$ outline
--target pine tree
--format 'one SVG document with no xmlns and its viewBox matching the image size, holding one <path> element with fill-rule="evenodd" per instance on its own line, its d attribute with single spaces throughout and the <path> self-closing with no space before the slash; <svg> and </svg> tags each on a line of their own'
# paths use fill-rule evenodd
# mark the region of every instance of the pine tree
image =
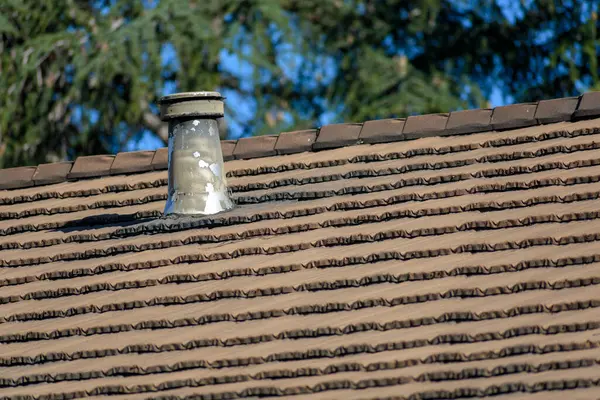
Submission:
<svg viewBox="0 0 600 400">
<path fill-rule="evenodd" d="M 157 116 L 156 101 L 165 91 L 218 90 L 229 97 L 227 113 L 230 122 L 246 135 L 272 133 L 320 125 L 328 114 L 333 121 L 354 121 L 485 106 L 495 85 L 516 102 L 571 95 L 590 89 L 600 89 L 598 74 L 598 3 L 594 0 L 524 0 L 511 2 L 450 0 L 116 0 L 0 0 L 0 167 L 51 162 L 83 155 L 118 151 L 127 143 L 148 130 L 165 142 L 166 129 Z"/>
</svg>

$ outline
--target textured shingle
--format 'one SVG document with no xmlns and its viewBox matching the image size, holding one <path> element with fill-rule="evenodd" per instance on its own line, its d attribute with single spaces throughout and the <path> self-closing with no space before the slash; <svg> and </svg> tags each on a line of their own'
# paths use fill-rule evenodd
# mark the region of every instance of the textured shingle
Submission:
<svg viewBox="0 0 600 400">
<path fill-rule="evenodd" d="M 312 398 L 382 398 L 401 395 L 410 398 L 482 397 L 595 398 L 600 391 L 597 335 L 600 331 L 597 294 L 600 281 L 600 118 L 510 130 L 395 142 L 403 121 L 365 122 L 361 135 L 391 142 L 265 157 L 265 151 L 294 152 L 315 134 L 310 131 L 221 143 L 230 156 L 235 150 L 255 158 L 225 163 L 236 209 L 209 217 L 187 216 L 162 218 L 167 189 L 166 148 L 157 151 L 151 161 L 155 171 L 0 191 L 0 395 L 9 398 L 80 398 L 109 395 L 120 399 L 153 397 L 222 399 L 258 396 Z M 488 129 L 484 111 L 468 115 L 451 113 L 443 136 L 453 129 Z M 427 135 L 433 125 L 415 124 L 412 131 Z"/>
</svg>

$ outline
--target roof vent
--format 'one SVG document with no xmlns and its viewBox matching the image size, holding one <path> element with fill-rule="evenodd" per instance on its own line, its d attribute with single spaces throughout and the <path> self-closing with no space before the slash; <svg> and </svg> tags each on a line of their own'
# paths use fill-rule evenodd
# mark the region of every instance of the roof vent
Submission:
<svg viewBox="0 0 600 400">
<path fill-rule="evenodd" d="M 217 92 L 190 92 L 175 94 L 163 97 L 159 100 L 161 119 L 169 122 L 168 159 L 168 197 L 163 214 L 210 215 L 232 209 L 234 205 L 228 191 L 221 148 L 218 119 L 224 116 L 223 97 Z"/>
</svg>

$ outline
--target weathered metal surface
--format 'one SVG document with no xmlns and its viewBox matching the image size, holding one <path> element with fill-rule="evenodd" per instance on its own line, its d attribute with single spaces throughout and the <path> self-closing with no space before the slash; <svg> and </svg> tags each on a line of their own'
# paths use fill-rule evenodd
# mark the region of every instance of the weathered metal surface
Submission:
<svg viewBox="0 0 600 400">
<path fill-rule="evenodd" d="M 171 103 L 161 104 L 161 117 L 164 121 L 180 118 L 219 118 L 224 116 L 224 103 L 220 100 L 193 100 L 177 103 Z"/>
<path fill-rule="evenodd" d="M 210 215 L 232 209 L 234 204 L 229 195 L 225 175 L 222 150 L 220 144 L 219 125 L 217 119 L 223 116 L 223 103 L 218 92 L 194 92 L 175 94 L 161 99 L 161 119 L 169 121 L 169 141 L 168 166 L 169 172 L 168 197 L 163 214 Z"/>
</svg>

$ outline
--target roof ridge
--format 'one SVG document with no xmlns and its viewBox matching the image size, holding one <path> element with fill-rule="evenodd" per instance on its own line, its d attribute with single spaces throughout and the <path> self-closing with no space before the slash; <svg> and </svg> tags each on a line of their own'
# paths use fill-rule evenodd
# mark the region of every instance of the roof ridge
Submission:
<svg viewBox="0 0 600 400">
<path fill-rule="evenodd" d="M 586 92 L 580 96 L 552 99 L 529 103 L 520 103 L 483 109 L 475 109 L 388 119 L 372 120 L 361 123 L 343 123 L 326 125 L 320 128 L 230 140 L 222 140 L 221 145 L 225 161 L 237 159 L 248 159 L 336 148 L 365 143 L 370 144 L 409 140 L 427 137 L 456 135 L 515 129 L 537 125 L 580 120 L 600 117 L 600 91 Z M 80 179 L 163 170 L 167 169 L 168 153 L 166 147 L 155 150 L 126 152 L 109 155 L 80 156 L 74 162 L 70 161 L 11 168 L 0 169 L 0 189 L 14 189 L 51 184 Z"/>
</svg>

